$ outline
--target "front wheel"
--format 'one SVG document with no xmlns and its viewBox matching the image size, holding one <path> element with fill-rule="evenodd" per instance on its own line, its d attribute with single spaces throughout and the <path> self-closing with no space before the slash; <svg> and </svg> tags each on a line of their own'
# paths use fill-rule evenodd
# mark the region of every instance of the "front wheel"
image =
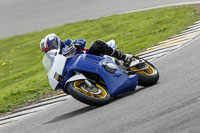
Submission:
<svg viewBox="0 0 200 133">
<path fill-rule="evenodd" d="M 141 71 L 135 72 L 137 73 L 139 77 L 138 81 L 138 85 L 145 86 L 150 86 L 156 84 L 159 79 L 159 73 L 157 69 L 154 65 L 149 62 L 145 60 L 143 61 L 145 61 L 145 65 L 148 66 L 147 69 Z M 138 69 L 137 67 L 134 67 L 130 68 L 130 70 L 134 71 Z"/>
<path fill-rule="evenodd" d="M 81 102 L 94 106 L 101 106 L 106 104 L 109 103 L 111 97 L 110 94 L 105 88 L 98 84 L 96 84 L 91 88 L 86 85 L 84 81 L 85 80 L 77 80 L 79 81 L 74 81 L 69 83 L 67 87 L 69 94 L 76 99 Z"/>
</svg>

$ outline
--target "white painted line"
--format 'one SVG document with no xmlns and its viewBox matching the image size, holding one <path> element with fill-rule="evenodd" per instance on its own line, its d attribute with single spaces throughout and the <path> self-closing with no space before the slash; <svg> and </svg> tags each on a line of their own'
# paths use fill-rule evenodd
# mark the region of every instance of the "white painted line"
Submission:
<svg viewBox="0 0 200 133">
<path fill-rule="evenodd" d="M 174 43 L 179 42 L 180 42 L 194 38 L 196 35 L 196 34 L 192 35 L 185 35 L 171 39 L 163 41 L 159 43 L 161 45 L 153 46 L 156 47 L 160 46 Z M 150 47 L 149 49 L 151 49 Z M 152 47 L 152 48 L 153 48 L 153 47 Z"/>
<path fill-rule="evenodd" d="M 180 33 L 176 35 L 169 38 L 170 39 L 181 36 L 189 34 L 196 34 L 197 37 L 200 33 L 200 30 L 196 31 L 192 31 L 183 33 Z"/>
<path fill-rule="evenodd" d="M 170 45 L 164 46 L 155 49 L 149 50 L 149 51 L 159 50 L 172 47 L 179 45 L 180 46 L 188 42 L 190 40 L 182 41 L 182 42 L 177 42 L 177 43 L 174 43 Z M 191 39 L 190 39 L 191 40 Z M 147 52 L 148 52 L 148 51 Z"/>
<path fill-rule="evenodd" d="M 3 121 L 8 120 L 8 119 L 12 120 L 16 118 L 20 117 L 24 115 L 30 114 L 44 109 L 56 104 L 55 102 L 54 104 L 42 106 L 37 108 L 35 108 L 28 110 L 23 111 L 16 113 L 3 117 L 0 118 L 0 122 Z"/>
<path fill-rule="evenodd" d="M 150 53 L 146 54 L 138 57 L 142 58 L 146 58 L 149 57 L 160 54 L 164 54 L 165 52 L 165 54 L 171 52 L 169 50 L 165 51 L 160 50 L 152 53 Z"/>
<path fill-rule="evenodd" d="M 173 36 L 167 40 L 161 42 L 157 45 L 147 49 L 148 50 L 137 55 L 138 56 L 145 59 L 153 61 L 171 52 L 172 51 L 177 49 L 186 43 L 199 36 L 200 34 L 200 21 L 195 23 L 186 30 L 177 35 Z"/>
<path fill-rule="evenodd" d="M 158 59 L 159 58 L 155 58 L 151 59 L 146 59 L 147 61 L 152 62 Z"/>
<path fill-rule="evenodd" d="M 151 48 L 146 49 L 148 50 L 152 50 L 161 48 L 165 48 L 175 45 L 173 44 L 178 44 L 179 45 L 183 44 L 188 41 L 193 39 L 191 38 L 184 38 L 186 39 L 182 39 L 173 41 L 159 45 L 155 46 Z"/>
<path fill-rule="evenodd" d="M 151 53 L 158 52 L 164 50 L 165 50 L 169 51 L 167 50 L 171 51 L 180 47 L 180 45 L 178 45 L 176 46 L 163 49 L 157 49 L 149 51 L 146 51 L 137 55 L 138 56 L 145 55 Z"/>
<path fill-rule="evenodd" d="M 148 57 L 143 58 L 147 60 L 154 58 L 158 58 L 162 56 L 167 54 L 169 52 L 164 52 L 166 53 L 162 53 L 155 55 L 150 56 Z"/>
<path fill-rule="evenodd" d="M 196 24 L 200 23 L 200 21 L 198 21 L 196 22 L 194 23 Z"/>
<path fill-rule="evenodd" d="M 13 122 L 21 119 L 26 117 L 30 115 L 31 114 L 24 114 L 22 115 L 17 117 L 9 118 L 11 119 L 6 119 L 2 121 L 0 121 L 0 127 L 5 124 Z M 34 113 L 34 112 L 33 111 L 33 113 Z"/>
<path fill-rule="evenodd" d="M 188 29 L 191 28 L 195 27 L 200 25 L 200 23 L 195 23 L 195 24 L 188 27 Z"/>
<path fill-rule="evenodd" d="M 200 38 L 200 36 L 197 37 L 193 39 L 189 42 L 188 42 L 184 45 L 182 45 L 182 47 L 186 47 L 187 46 L 191 43 L 195 41 Z M 165 55 L 161 57 L 154 61 L 157 61 L 166 57 Z M 177 51 L 178 50 L 180 50 L 178 49 L 180 48 L 176 49 L 169 53 L 171 54 Z"/>
<path fill-rule="evenodd" d="M 33 108 L 37 108 L 43 106 L 53 104 L 59 102 L 65 101 L 70 99 L 72 97 L 68 95 L 67 97 L 66 95 L 63 97 L 59 97 L 55 99 L 55 98 L 50 100 L 46 100 L 42 102 L 37 103 L 23 108 L 16 110 L 16 112 L 23 111 L 24 110 L 28 110 Z"/>
<path fill-rule="evenodd" d="M 18 110 L 18 112 L 12 114 L 7 116 L 3 117 L 0 118 L 0 126 L 1 126 L 7 123 L 11 123 L 11 122 L 19 120 L 32 114 L 33 113 L 37 113 L 35 112 L 41 111 L 45 109 L 55 105 L 62 102 L 66 102 L 65 101 L 70 99 L 72 97 L 68 95 L 64 97 L 60 97 L 56 99 L 53 99 L 49 101 L 45 101 L 41 103 L 36 104 L 29 106 L 26 107 Z"/>
<path fill-rule="evenodd" d="M 159 53 L 166 52 L 167 51 L 171 51 L 178 48 L 179 47 L 181 46 L 173 46 L 175 47 L 171 47 L 163 49 L 156 49 L 153 51 L 146 51 L 137 55 L 138 56 L 143 56 L 152 54 L 153 55 Z"/>
<path fill-rule="evenodd" d="M 198 25 L 194 25 L 187 28 L 191 30 L 199 29 L 200 27 L 199 23 Z"/>
<path fill-rule="evenodd" d="M 198 28 L 194 29 L 188 29 L 184 31 L 180 32 L 181 33 L 187 33 L 191 32 L 200 31 L 200 29 Z"/>
</svg>

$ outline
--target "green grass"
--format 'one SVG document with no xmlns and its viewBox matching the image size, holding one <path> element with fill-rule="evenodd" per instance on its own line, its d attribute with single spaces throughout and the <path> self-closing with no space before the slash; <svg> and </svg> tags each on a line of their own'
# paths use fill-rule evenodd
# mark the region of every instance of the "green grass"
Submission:
<svg viewBox="0 0 200 133">
<path fill-rule="evenodd" d="M 0 40 L 0 113 L 12 110 L 12 109 L 21 104 L 29 102 L 38 98 L 50 91 L 45 71 L 41 62 L 43 54 L 40 51 L 39 44 L 41 40 L 46 34 L 55 33 L 63 40 L 69 38 L 73 39 L 82 38 L 87 41 L 87 48 L 91 45 L 94 40 L 99 39 L 107 41 L 114 38 L 119 49 L 127 53 L 136 54 L 155 44 L 168 38 L 178 33 L 199 19 L 199 9 L 194 6 L 184 6 L 182 7 L 169 7 L 165 8 L 120 15 L 115 15 L 94 20 L 90 20 L 73 23 L 50 29 L 7 38 Z"/>
</svg>

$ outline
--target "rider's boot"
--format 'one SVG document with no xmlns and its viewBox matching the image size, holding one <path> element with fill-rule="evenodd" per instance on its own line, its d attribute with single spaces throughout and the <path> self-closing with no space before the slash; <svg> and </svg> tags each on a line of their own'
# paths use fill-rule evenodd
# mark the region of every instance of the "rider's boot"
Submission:
<svg viewBox="0 0 200 133">
<path fill-rule="evenodd" d="M 120 60 L 123 60 L 124 62 L 124 66 L 129 67 L 131 63 L 132 59 L 132 55 L 126 54 L 121 51 L 117 49 L 113 49 L 113 53 L 110 55 Z"/>
</svg>

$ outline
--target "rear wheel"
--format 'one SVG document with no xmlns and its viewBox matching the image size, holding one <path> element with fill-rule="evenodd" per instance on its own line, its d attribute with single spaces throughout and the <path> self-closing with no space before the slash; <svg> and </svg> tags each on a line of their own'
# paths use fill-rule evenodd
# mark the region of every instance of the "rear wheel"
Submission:
<svg viewBox="0 0 200 133">
<path fill-rule="evenodd" d="M 93 87 L 91 88 L 86 85 L 83 79 L 78 81 L 74 81 L 68 84 L 67 88 L 70 94 L 73 97 L 78 100 L 84 103 L 95 106 L 101 106 L 106 104 L 109 103 L 111 97 L 110 94 L 105 88 L 98 84 L 93 85 Z"/>
<path fill-rule="evenodd" d="M 148 66 L 147 69 L 141 71 L 135 72 L 137 73 L 139 77 L 138 81 L 138 85 L 145 86 L 150 86 L 156 84 L 159 79 L 159 73 L 157 69 L 154 65 L 149 62 L 145 60 L 145 65 Z M 136 71 L 137 69 L 141 69 L 137 67 L 139 66 L 133 66 L 135 67 L 131 67 L 130 70 L 132 71 Z"/>
</svg>

